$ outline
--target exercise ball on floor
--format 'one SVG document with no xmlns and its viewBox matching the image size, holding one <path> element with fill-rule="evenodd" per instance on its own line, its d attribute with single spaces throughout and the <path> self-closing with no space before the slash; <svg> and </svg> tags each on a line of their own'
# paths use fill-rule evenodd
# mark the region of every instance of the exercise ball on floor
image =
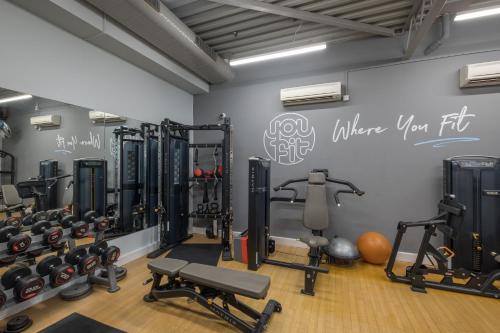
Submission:
<svg viewBox="0 0 500 333">
<path fill-rule="evenodd" d="M 358 238 L 357 242 L 357 246 L 363 260 L 369 263 L 374 264 L 380 265 L 385 263 L 390 255 L 392 250 L 392 246 L 390 242 L 381 234 L 376 232 L 365 232 Z"/>
</svg>

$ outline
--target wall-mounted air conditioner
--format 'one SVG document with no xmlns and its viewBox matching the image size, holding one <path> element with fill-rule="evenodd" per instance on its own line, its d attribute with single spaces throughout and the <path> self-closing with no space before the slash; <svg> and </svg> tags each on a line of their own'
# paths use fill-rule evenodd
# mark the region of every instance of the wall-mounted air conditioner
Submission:
<svg viewBox="0 0 500 333">
<path fill-rule="evenodd" d="M 485 86 L 496 85 L 500 85 L 500 61 L 492 61 L 494 62 L 489 62 L 474 64 L 470 64 L 463 67 L 460 71 L 460 88 L 471 87 Z"/>
<path fill-rule="evenodd" d="M 285 106 L 311 104 L 340 101 L 342 97 L 341 88 L 341 82 L 334 82 L 332 83 L 328 83 L 320 84 L 298 87 L 281 89 L 280 95 L 282 104 Z"/>
<path fill-rule="evenodd" d="M 89 111 L 89 118 L 94 124 L 97 123 L 104 123 L 122 122 L 126 121 L 126 118 L 113 114 L 100 111 Z"/>
<path fill-rule="evenodd" d="M 30 120 L 31 125 L 35 127 L 36 129 L 40 130 L 44 128 L 56 127 L 60 126 L 61 122 L 61 116 L 59 115 L 42 115 L 44 116 L 39 116 L 31 117 Z"/>
</svg>

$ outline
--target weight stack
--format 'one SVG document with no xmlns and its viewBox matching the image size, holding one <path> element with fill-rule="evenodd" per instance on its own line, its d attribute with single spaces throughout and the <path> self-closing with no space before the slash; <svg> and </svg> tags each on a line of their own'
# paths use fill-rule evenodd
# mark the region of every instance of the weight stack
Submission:
<svg viewBox="0 0 500 333">
<path fill-rule="evenodd" d="M 455 256 L 451 259 L 452 269 L 464 268 L 476 272 L 488 273 L 500 268 L 500 264 L 496 262 L 491 254 L 492 251 L 500 252 L 500 158 L 484 156 L 459 156 L 444 160 L 443 165 L 444 195 L 455 195 L 456 201 L 466 206 L 465 214 L 462 221 L 458 223 L 453 223 L 455 238 L 446 239 L 448 246 L 455 252 Z"/>
</svg>

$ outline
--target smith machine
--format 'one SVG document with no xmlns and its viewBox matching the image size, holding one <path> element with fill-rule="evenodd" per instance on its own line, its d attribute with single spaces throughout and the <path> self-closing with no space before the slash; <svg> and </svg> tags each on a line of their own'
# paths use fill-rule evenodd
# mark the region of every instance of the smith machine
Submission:
<svg viewBox="0 0 500 333">
<path fill-rule="evenodd" d="M 192 236 L 188 234 L 189 218 L 203 218 L 215 221 L 220 225 L 221 234 L 222 256 L 223 260 L 233 260 L 230 248 L 231 236 L 231 228 L 233 219 L 232 200 L 232 185 L 231 181 L 233 153 L 232 146 L 232 129 L 230 118 L 220 115 L 221 122 L 216 124 L 196 125 L 185 125 L 166 119 L 160 125 L 160 167 L 158 183 L 161 184 L 159 192 L 159 203 L 160 221 L 159 225 L 160 239 L 160 245 L 159 249 L 149 254 L 148 258 L 155 258 Z M 203 210 L 195 210 L 190 213 L 189 191 L 195 188 L 189 184 L 203 182 L 221 185 L 221 197 L 218 201 L 217 209 Z M 190 177 L 190 158 L 194 155 L 190 153 L 190 149 L 195 150 L 196 157 L 198 149 L 216 149 L 221 151 L 222 159 L 219 167 L 199 177 Z M 222 143 L 190 143 L 190 133 L 198 131 L 212 131 L 222 132 L 223 136 Z M 193 166 L 198 161 L 193 161 Z"/>
</svg>

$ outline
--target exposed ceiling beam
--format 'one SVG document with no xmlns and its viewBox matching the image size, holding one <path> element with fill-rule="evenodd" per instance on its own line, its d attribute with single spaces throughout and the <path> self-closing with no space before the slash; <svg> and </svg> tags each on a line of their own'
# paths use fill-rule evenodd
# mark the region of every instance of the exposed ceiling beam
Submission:
<svg viewBox="0 0 500 333">
<path fill-rule="evenodd" d="M 417 19 L 415 17 L 419 15 L 418 10 L 415 14 L 413 21 L 414 23 L 410 25 L 410 29 L 408 33 L 408 37 L 407 44 L 405 51 L 404 58 L 409 59 L 414 53 L 419 44 L 422 40 L 428 33 L 432 27 L 433 23 L 437 20 L 442 13 L 444 7 L 446 3 L 446 0 L 433 0 L 431 5 L 427 13 L 422 19 L 422 21 L 417 23 Z M 423 1 L 422 6 L 426 5 Z"/>
<path fill-rule="evenodd" d="M 387 36 L 391 37 L 395 35 L 394 31 L 391 29 L 369 24 L 362 23 L 354 21 L 310 12 L 261 2 L 253 0 L 209 0 L 214 2 L 266 13 L 298 19 L 342 28 L 356 31 L 360 31 L 378 35 Z"/>
<path fill-rule="evenodd" d="M 495 6 L 500 4 L 500 0 L 456 0 L 454 1 L 448 1 L 443 9 L 443 13 L 447 13 L 454 14 L 461 11 L 471 10 L 478 9 L 486 7 Z"/>
<path fill-rule="evenodd" d="M 411 9 L 408 15 L 408 18 L 405 24 L 405 29 L 408 29 L 410 25 L 411 18 L 416 14 L 418 9 L 420 8 L 423 3 L 423 1 L 421 0 L 413 0 L 413 4 Z"/>
</svg>

